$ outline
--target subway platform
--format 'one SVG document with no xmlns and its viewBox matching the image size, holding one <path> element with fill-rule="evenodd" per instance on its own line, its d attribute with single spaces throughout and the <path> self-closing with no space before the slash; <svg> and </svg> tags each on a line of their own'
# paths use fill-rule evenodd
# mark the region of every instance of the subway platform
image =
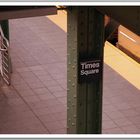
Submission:
<svg viewBox="0 0 140 140">
<path fill-rule="evenodd" d="M 0 98 L 0 134 L 66 134 L 66 127 L 67 115 L 66 111 L 67 103 L 67 57 L 67 44 L 66 21 L 66 13 L 61 12 L 56 16 L 40 17 L 10 20 L 10 49 L 13 67 L 13 71 L 11 75 L 12 81 L 11 86 L 7 86 L 1 83 Z M 110 43 L 106 42 L 105 46 L 104 63 L 104 76 L 103 99 L 103 134 L 140 134 L 140 104 L 139 100 L 140 96 L 140 64 L 137 63 L 129 57 L 113 46 Z"/>
</svg>

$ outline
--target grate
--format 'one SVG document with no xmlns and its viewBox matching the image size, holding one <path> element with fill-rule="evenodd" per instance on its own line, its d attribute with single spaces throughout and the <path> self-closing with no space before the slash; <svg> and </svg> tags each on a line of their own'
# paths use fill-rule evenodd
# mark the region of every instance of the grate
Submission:
<svg viewBox="0 0 140 140">
<path fill-rule="evenodd" d="M 11 81 L 10 74 L 10 63 L 9 48 L 9 41 L 5 37 L 3 33 L 1 26 L 0 29 L 0 71 L 2 78 L 7 85 L 10 85 Z"/>
</svg>

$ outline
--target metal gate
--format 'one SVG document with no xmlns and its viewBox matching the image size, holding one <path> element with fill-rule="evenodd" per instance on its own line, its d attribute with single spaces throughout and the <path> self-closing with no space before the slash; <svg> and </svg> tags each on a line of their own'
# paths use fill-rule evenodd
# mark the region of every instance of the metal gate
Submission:
<svg viewBox="0 0 140 140">
<path fill-rule="evenodd" d="M 10 85 L 11 81 L 10 73 L 11 71 L 11 64 L 9 52 L 9 42 L 5 36 L 4 35 L 2 28 L 0 26 L 0 73 L 3 80 L 7 85 Z"/>
</svg>

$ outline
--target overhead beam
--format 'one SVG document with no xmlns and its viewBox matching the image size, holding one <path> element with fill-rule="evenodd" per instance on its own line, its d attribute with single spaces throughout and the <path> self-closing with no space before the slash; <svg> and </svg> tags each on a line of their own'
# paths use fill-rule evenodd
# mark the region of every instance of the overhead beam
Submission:
<svg viewBox="0 0 140 140">
<path fill-rule="evenodd" d="M 140 7 L 138 6 L 103 6 L 101 7 L 96 7 L 96 9 L 100 11 L 100 12 L 109 16 L 114 19 L 122 25 L 124 26 L 133 32 L 139 35 L 140 35 L 140 25 L 139 27 L 140 23 Z"/>
<path fill-rule="evenodd" d="M 57 14 L 57 8 L 54 6 L 1 6 L 0 9 L 0 20 L 5 20 L 10 19 L 21 18 L 32 17 L 41 16 L 50 15 Z"/>
</svg>

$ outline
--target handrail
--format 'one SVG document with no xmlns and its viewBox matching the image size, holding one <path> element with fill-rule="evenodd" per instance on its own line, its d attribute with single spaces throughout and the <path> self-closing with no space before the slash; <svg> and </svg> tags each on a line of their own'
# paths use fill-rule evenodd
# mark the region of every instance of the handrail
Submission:
<svg viewBox="0 0 140 140">
<path fill-rule="evenodd" d="M 2 72 L 0 72 L 3 79 L 7 85 L 10 85 L 11 81 L 10 78 L 11 80 L 10 75 L 10 68 L 9 63 L 10 65 L 9 60 L 10 62 L 9 50 L 8 52 L 9 48 L 9 42 L 7 38 L 5 37 L 1 26 L 0 27 L 0 45 L 1 59 L 1 70 L 0 71 Z M 8 59 L 5 59 L 6 58 Z"/>
<path fill-rule="evenodd" d="M 9 42 L 6 37 L 5 38 L 1 25 L 0 28 L 1 42 L 0 51 L 2 51 L 6 52 L 8 50 L 7 47 L 9 47 Z"/>
</svg>

